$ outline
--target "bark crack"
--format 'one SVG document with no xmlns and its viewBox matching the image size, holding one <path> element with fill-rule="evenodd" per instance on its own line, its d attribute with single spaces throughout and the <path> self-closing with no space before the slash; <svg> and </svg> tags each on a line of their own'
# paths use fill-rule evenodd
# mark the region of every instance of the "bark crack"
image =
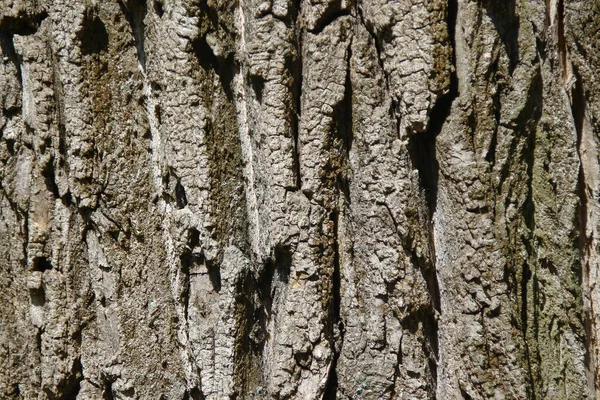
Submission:
<svg viewBox="0 0 600 400">
<path fill-rule="evenodd" d="M 293 153 L 293 159 L 296 176 L 296 186 L 294 191 L 301 190 L 302 182 L 300 159 L 299 134 L 301 117 L 302 103 L 303 65 L 303 36 L 302 27 L 296 19 L 295 24 L 296 48 L 296 57 L 292 65 L 293 71 L 292 98 L 292 115 L 291 119 L 292 123 L 292 134 L 294 146 Z M 297 16 L 301 13 L 298 5 Z"/>
<path fill-rule="evenodd" d="M 597 152 L 595 140 L 588 129 L 589 122 L 587 112 L 587 102 L 581 77 L 575 68 L 574 75 L 576 80 L 571 92 L 571 110 L 577 134 L 577 145 L 579 161 L 578 189 L 579 203 L 579 249 L 582 262 L 579 279 L 585 290 L 589 291 L 588 295 L 584 297 L 584 309 L 586 313 L 584 322 L 585 330 L 585 366 L 595 381 L 589 384 L 597 389 L 600 385 L 598 378 L 597 353 L 593 348 L 598 339 L 596 335 L 598 322 L 596 316 L 594 295 L 595 286 L 592 280 L 595 275 L 592 270 L 597 263 L 596 244 L 596 231 L 593 221 L 595 204 L 593 182 L 595 178 L 591 175 L 596 175 L 599 168 L 596 156 Z"/>
<path fill-rule="evenodd" d="M 15 49 L 13 39 L 14 35 L 8 32 L 0 30 L 0 49 L 4 57 L 8 58 L 12 62 L 15 67 L 18 81 L 22 89 L 23 82 L 21 66 L 21 62 L 19 57 Z"/>
<path fill-rule="evenodd" d="M 337 367 L 337 363 L 340 356 L 344 338 L 344 324 L 341 317 L 341 283 L 340 260 L 339 237 L 339 212 L 337 209 L 331 212 L 330 217 L 333 223 L 333 230 L 334 234 L 333 241 L 334 258 L 333 262 L 332 285 L 332 296 L 330 312 L 331 332 L 332 359 L 328 374 L 327 382 L 325 386 L 323 399 L 333 399 L 337 398 L 338 384 Z"/>
<path fill-rule="evenodd" d="M 316 22 L 314 28 L 310 29 L 307 29 L 307 31 L 315 35 L 320 34 L 326 28 L 340 18 L 347 16 L 352 14 L 348 8 L 342 8 L 338 5 L 339 8 L 335 8 L 324 13 Z"/>
</svg>

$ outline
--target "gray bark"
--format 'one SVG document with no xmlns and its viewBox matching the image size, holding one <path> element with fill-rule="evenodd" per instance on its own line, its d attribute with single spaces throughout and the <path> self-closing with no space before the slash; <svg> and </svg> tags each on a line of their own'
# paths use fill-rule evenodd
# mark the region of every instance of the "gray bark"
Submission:
<svg viewBox="0 0 600 400">
<path fill-rule="evenodd" d="M 109 0 L 0 0 L 0 399 L 309 399 L 590 399 L 600 396 L 600 287 L 600 178 L 598 143 L 600 135 L 600 2 L 596 0 Z"/>
</svg>

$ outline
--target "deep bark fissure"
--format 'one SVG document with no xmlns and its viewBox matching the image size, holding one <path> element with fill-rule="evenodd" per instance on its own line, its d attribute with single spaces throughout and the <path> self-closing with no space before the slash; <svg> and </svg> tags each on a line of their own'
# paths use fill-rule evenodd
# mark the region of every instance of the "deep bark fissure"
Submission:
<svg viewBox="0 0 600 400">
<path fill-rule="evenodd" d="M 104 377 L 104 381 L 103 387 L 104 385 L 103 392 L 103 400 L 115 400 L 113 392 L 113 388 L 112 386 L 113 382 L 106 377 Z"/>
<path fill-rule="evenodd" d="M 564 15 L 564 0 L 558 0 L 557 7 L 557 28 L 557 42 L 559 58 L 560 65 L 563 79 L 566 79 L 568 76 L 568 52 L 565 38 Z"/>
<path fill-rule="evenodd" d="M 450 84 L 448 92 L 438 98 L 429 113 L 429 122 L 426 131 L 410 134 L 408 148 L 413 166 L 417 169 L 421 186 L 424 192 L 430 220 L 435 212 L 437 204 L 437 197 L 439 174 L 439 164 L 437 160 L 436 139 L 450 116 L 454 100 L 459 97 L 458 84 L 458 78 L 456 72 L 456 47 L 454 37 L 457 18 L 457 0 L 453 0 L 448 2 L 447 22 L 452 52 L 452 60 L 453 70 L 450 77 Z"/>
<path fill-rule="evenodd" d="M 340 160 L 336 174 L 336 184 L 338 192 L 343 195 L 346 203 L 350 205 L 350 177 L 349 175 L 351 170 L 349 165 L 351 152 L 354 138 L 353 127 L 353 94 L 351 78 L 351 63 L 352 55 L 350 42 L 348 49 L 346 60 L 346 74 L 344 84 L 344 94 L 342 100 L 333 108 L 334 132 L 338 143 L 336 143 L 339 147 L 339 153 L 338 157 Z"/>
<path fill-rule="evenodd" d="M 61 388 L 62 395 L 61 398 L 67 400 L 76 400 L 81 388 L 80 383 L 84 380 L 83 371 L 83 367 L 80 359 L 78 356 L 73 362 L 72 368 L 67 377 L 62 383 Z"/>
<path fill-rule="evenodd" d="M 15 49 L 13 39 L 13 34 L 0 30 L 0 49 L 4 57 L 11 61 L 16 69 L 17 79 L 22 89 L 23 82 L 22 75 L 21 62 L 20 58 Z"/>
<path fill-rule="evenodd" d="M 50 193 L 52 193 L 55 198 L 60 198 L 59 191 L 56 181 L 53 158 L 50 159 L 45 166 L 42 171 L 42 175 L 44 176 L 44 180 L 47 188 Z"/>
<path fill-rule="evenodd" d="M 528 397 L 534 400 L 536 399 L 536 391 L 537 373 L 535 373 L 535 366 L 538 358 L 536 348 L 532 349 L 529 337 L 529 300 L 535 300 L 534 285 L 536 277 L 536 264 L 531 268 L 528 259 L 522 263 L 521 286 L 521 306 L 520 315 L 525 354 L 525 362 L 529 380 L 527 388 Z M 533 185 L 536 144 L 537 135 L 534 127 L 529 133 L 527 140 L 527 144 L 524 149 L 527 166 L 527 197 L 523 206 L 524 218 L 524 222 L 528 231 L 525 243 L 530 258 L 536 260 L 535 231 L 535 204 L 533 198 L 534 183 Z M 535 322 L 537 311 L 537 305 L 534 301 L 531 306 L 533 309 L 533 317 Z M 532 288 L 531 295 L 529 290 L 530 280 Z"/>
<path fill-rule="evenodd" d="M 9 11 L 8 15 L 3 15 L 0 19 L 0 32 L 7 32 L 10 34 L 25 35 L 23 36 L 35 34 L 41 24 L 48 16 L 48 12 L 42 8 L 40 10 L 36 0 L 33 5 L 36 10 L 32 10 L 31 12 L 20 12 L 15 16 L 11 16 Z"/>
<path fill-rule="evenodd" d="M 202 68 L 207 72 L 211 71 L 218 76 L 222 89 L 228 101 L 233 102 L 233 96 L 232 85 L 233 79 L 238 69 L 237 63 L 233 52 L 226 53 L 218 56 L 214 54 L 214 52 L 205 35 L 201 35 L 192 41 L 192 49 L 195 57 Z"/>
<path fill-rule="evenodd" d="M 350 8 L 341 8 L 342 1 L 339 1 L 333 10 L 329 10 L 324 13 L 315 23 L 315 28 L 306 30 L 312 34 L 317 35 L 321 33 L 326 28 L 340 18 L 346 16 L 351 15 Z"/>
<path fill-rule="evenodd" d="M 85 13 L 81 28 L 82 29 L 76 33 L 80 43 L 82 55 L 91 55 L 98 54 L 105 51 L 108 47 L 109 41 L 109 36 L 104 22 L 99 17 L 93 9 L 87 9 Z"/>
<path fill-rule="evenodd" d="M 334 253 L 333 262 L 333 272 L 331 277 L 332 285 L 330 316 L 328 323 L 332 325 L 330 334 L 331 341 L 332 359 L 324 392 L 323 400 L 333 399 L 337 399 L 338 384 L 337 367 L 337 363 L 340 356 L 344 337 L 344 324 L 341 317 L 341 282 L 340 259 L 339 236 L 339 211 L 336 209 L 330 213 L 330 219 L 333 223 L 333 249 Z"/>
<path fill-rule="evenodd" d="M 520 19 L 517 13 L 517 5 L 515 0 L 496 1 L 494 0 L 484 0 L 482 4 L 487 11 L 489 17 L 494 25 L 499 37 L 502 42 L 509 60 L 509 74 L 512 74 L 519 61 L 519 43 L 518 43 L 520 24 Z"/>
<path fill-rule="evenodd" d="M 145 1 L 132 0 L 128 0 L 126 4 L 121 0 L 117 1 L 131 28 L 134 39 L 138 60 L 141 68 L 144 73 L 146 72 L 146 56 L 144 47 L 145 35 L 145 29 L 144 20 L 147 13 L 147 6 Z"/>
<path fill-rule="evenodd" d="M 576 80 L 571 93 L 571 110 L 577 134 L 577 145 L 579 161 L 578 187 L 579 205 L 578 215 L 579 253 L 582 261 L 579 273 L 579 284 L 590 286 L 590 268 L 589 257 L 594 251 L 594 237 L 588 237 L 590 203 L 594 201 L 592 190 L 587 184 L 586 163 L 583 156 L 587 150 L 584 141 L 584 126 L 587 116 L 587 101 L 583 86 L 582 77 L 575 68 L 574 75 Z M 597 340 L 596 335 L 596 327 L 594 301 L 590 301 L 589 304 L 583 304 L 585 313 L 583 323 L 585 330 L 585 357 L 584 362 L 589 375 L 594 377 L 593 387 L 597 386 L 597 363 L 596 354 L 593 348 L 594 344 Z M 589 290 L 584 286 L 584 291 Z"/>
<path fill-rule="evenodd" d="M 292 89 L 292 100 L 291 131 L 294 145 L 293 154 L 293 159 L 294 169 L 296 176 L 296 185 L 295 190 L 301 190 L 302 182 L 300 156 L 299 140 L 300 126 L 302 104 L 301 100 L 303 79 L 303 30 L 298 20 L 294 21 L 296 45 L 296 55 L 292 67 L 292 74 L 293 78 Z M 297 15 L 300 15 L 300 5 L 298 5 Z"/>
<path fill-rule="evenodd" d="M 154 0 L 153 3 L 153 7 L 155 12 L 159 18 L 163 18 L 162 17 L 164 14 L 164 5 L 162 0 Z"/>
<path fill-rule="evenodd" d="M 205 398 L 201 391 L 196 387 L 193 387 L 185 390 L 182 400 L 202 400 Z"/>
</svg>

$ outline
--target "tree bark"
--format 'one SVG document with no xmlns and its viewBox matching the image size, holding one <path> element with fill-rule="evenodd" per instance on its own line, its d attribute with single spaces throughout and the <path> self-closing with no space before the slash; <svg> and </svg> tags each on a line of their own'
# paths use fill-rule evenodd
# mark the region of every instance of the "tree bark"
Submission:
<svg viewBox="0 0 600 400">
<path fill-rule="evenodd" d="M 591 399 L 600 396 L 600 255 L 600 52 L 600 0 L 0 0 L 0 399 L 266 399 L 289 400 L 338 399 Z"/>
</svg>

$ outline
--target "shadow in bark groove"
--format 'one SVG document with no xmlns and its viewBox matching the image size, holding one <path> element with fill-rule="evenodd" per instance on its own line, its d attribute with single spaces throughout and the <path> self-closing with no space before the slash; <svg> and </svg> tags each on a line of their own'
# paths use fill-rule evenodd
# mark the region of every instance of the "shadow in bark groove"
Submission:
<svg viewBox="0 0 600 400">
<path fill-rule="evenodd" d="M 233 101 L 233 94 L 231 85 L 235 72 L 235 63 L 234 54 L 230 53 L 225 57 L 217 57 L 208 43 L 205 36 L 199 36 L 192 43 L 193 52 L 201 67 L 206 71 L 214 71 L 219 77 L 220 82 L 224 92 L 229 100 Z"/>
<path fill-rule="evenodd" d="M 344 91 L 344 96 L 341 102 L 335 105 L 332 117 L 335 123 L 334 130 L 335 135 L 341 144 L 339 157 L 340 161 L 337 166 L 336 181 L 337 188 L 344 196 L 347 204 L 350 204 L 350 193 L 348 172 L 351 169 L 348 167 L 351 149 L 352 149 L 354 137 L 353 126 L 353 93 L 350 74 L 350 64 L 352 56 L 351 49 L 348 49 L 347 66 Z"/>
<path fill-rule="evenodd" d="M 339 233 L 339 212 L 335 209 L 330 215 L 330 219 L 333 223 L 334 240 L 333 245 L 334 253 L 332 281 L 332 296 L 330 312 L 330 317 L 328 320 L 331 337 L 332 352 L 333 356 L 324 392 L 323 400 L 336 399 L 338 388 L 337 365 L 343 343 L 344 335 L 344 324 L 341 317 L 341 281 L 340 264 Z M 339 337 L 335 334 L 339 330 Z"/>
<path fill-rule="evenodd" d="M 80 41 L 82 54 L 85 55 L 97 54 L 103 52 L 108 48 L 109 38 L 104 22 L 97 16 L 93 10 L 87 9 L 82 22 L 81 29 L 77 34 L 77 37 Z"/>
<path fill-rule="evenodd" d="M 147 12 L 147 6 L 145 1 L 135 0 L 128 0 L 125 4 L 122 0 L 118 0 L 119 5 L 129 24 L 132 30 L 133 37 L 134 37 L 138 60 L 141 66 L 143 71 L 146 71 L 146 59 L 144 46 L 145 38 L 145 27 L 144 22 Z"/>
<path fill-rule="evenodd" d="M 2 51 L 2 55 L 12 62 L 15 67 L 19 84 L 22 86 L 22 79 L 21 62 L 19 57 L 15 49 L 13 39 L 13 34 L 0 30 L 0 50 Z"/>
<path fill-rule="evenodd" d="M 447 93 L 439 97 L 429 113 L 429 121 L 426 131 L 413 133 L 409 136 L 408 151 L 412 164 L 418 171 L 420 185 L 423 190 L 429 218 L 429 246 L 431 250 L 431 260 L 418 258 L 410 244 L 405 245 L 406 250 L 410 255 L 412 263 L 419 267 L 427 286 L 431 301 L 431 306 L 407 317 L 402 323 L 406 329 L 414 329 L 421 325 L 428 340 L 424 345 L 423 352 L 428 355 L 429 371 L 431 375 L 432 393 L 436 393 L 439 350 L 438 326 L 435 314 L 441 311 L 440 291 L 435 262 L 435 247 L 433 235 L 433 217 L 437 208 L 439 172 L 439 163 L 437 157 L 437 138 L 451 114 L 453 103 L 459 97 L 458 84 L 458 78 L 456 72 L 456 56 L 455 33 L 457 21 L 458 5 L 457 0 L 448 1 L 447 16 L 447 25 L 450 44 L 452 48 L 452 63 L 453 67 L 450 77 L 450 85 Z"/>
<path fill-rule="evenodd" d="M 162 1 L 160 0 L 154 0 L 153 3 L 153 7 L 155 12 L 161 19 L 164 14 L 164 6 Z"/>
<path fill-rule="evenodd" d="M 43 9 L 29 14 L 21 8 L 16 16 L 4 15 L 0 20 L 0 33 L 4 32 L 8 33 L 12 36 L 13 34 L 24 35 L 30 35 L 35 33 L 38 29 L 42 22 L 46 19 L 48 15 L 47 11 Z"/>
<path fill-rule="evenodd" d="M 594 196 L 593 189 L 589 187 L 587 182 L 585 160 L 582 159 L 582 155 L 589 150 L 584 143 L 584 124 L 588 117 L 587 113 L 588 109 L 586 97 L 581 76 L 575 67 L 573 72 L 576 79 L 575 84 L 572 89 L 571 98 L 572 98 L 571 109 L 577 134 L 577 146 L 580 163 L 578 179 L 578 195 L 580 200 L 578 208 L 578 212 L 579 218 L 577 226 L 577 230 L 579 237 L 579 254 L 582 261 L 578 276 L 579 284 L 585 292 L 586 277 L 590 277 L 590 267 L 589 262 L 590 256 L 595 251 L 593 237 L 588 237 L 587 233 L 590 222 L 588 219 L 590 205 L 590 201 L 594 202 Z M 585 349 L 584 362 L 587 370 L 591 376 L 595 376 L 597 369 L 597 362 L 594 351 L 595 331 L 596 328 L 593 316 L 593 303 L 585 313 L 583 323 L 585 330 Z M 587 282 L 588 287 L 591 282 Z"/>
<path fill-rule="evenodd" d="M 523 205 L 523 221 L 528 231 L 527 237 L 525 241 L 528 257 L 522 264 L 520 283 L 520 306 L 520 326 L 524 340 L 525 366 L 528 376 L 527 394 L 532 400 L 536 399 L 536 387 L 541 387 L 542 383 L 539 374 L 540 357 L 538 348 L 530 343 L 530 329 L 529 318 L 530 308 L 533 312 L 533 338 L 537 338 L 537 324 L 539 308 L 538 290 L 536 269 L 537 265 L 530 265 L 529 260 L 537 259 L 537 246 L 535 242 L 535 232 L 536 228 L 535 215 L 535 205 L 533 197 L 534 183 L 534 170 L 538 123 L 541 119 L 543 106 L 543 84 L 541 72 L 533 80 L 526 105 L 518 118 L 516 132 L 523 132 L 527 133 L 526 142 L 521 156 L 527 167 L 527 196 Z"/>
<path fill-rule="evenodd" d="M 187 389 L 184 393 L 182 400 L 203 400 L 206 398 L 198 388 L 194 387 L 194 388 Z"/>
<path fill-rule="evenodd" d="M 294 166 L 296 177 L 296 186 L 293 190 L 301 190 L 301 180 L 302 182 L 299 154 L 299 130 L 301 110 L 301 101 L 303 77 L 303 41 L 302 32 L 296 24 L 295 34 L 296 44 L 296 55 L 294 59 L 290 60 L 290 66 L 293 78 L 292 89 L 292 99 L 290 120 L 292 121 L 291 129 L 294 143 Z M 299 10 L 296 11 L 299 15 Z"/>
<path fill-rule="evenodd" d="M 504 46 L 509 60 L 509 72 L 511 75 L 519 61 L 519 45 L 518 40 L 520 24 L 519 16 L 516 13 L 516 0 L 505 0 L 501 1 L 493 0 L 484 0 L 482 4 L 493 23 Z"/>
<path fill-rule="evenodd" d="M 456 68 L 454 67 L 450 79 L 450 86 L 448 92 L 444 95 L 439 97 L 429 113 L 429 123 L 426 131 L 421 133 L 414 133 L 410 136 L 409 141 L 408 148 L 412 163 L 418 171 L 421 185 L 424 191 L 430 218 L 432 217 L 437 205 L 437 197 L 439 173 L 439 164 L 437 160 L 436 139 L 440 133 L 451 112 L 452 104 L 459 94 L 458 89 L 458 79 L 456 73 Z M 454 39 L 457 15 L 457 7 L 456 0 L 448 2 L 448 18 L 447 22 L 450 41 L 453 49 L 452 62 L 456 67 L 456 55 Z"/>
</svg>

